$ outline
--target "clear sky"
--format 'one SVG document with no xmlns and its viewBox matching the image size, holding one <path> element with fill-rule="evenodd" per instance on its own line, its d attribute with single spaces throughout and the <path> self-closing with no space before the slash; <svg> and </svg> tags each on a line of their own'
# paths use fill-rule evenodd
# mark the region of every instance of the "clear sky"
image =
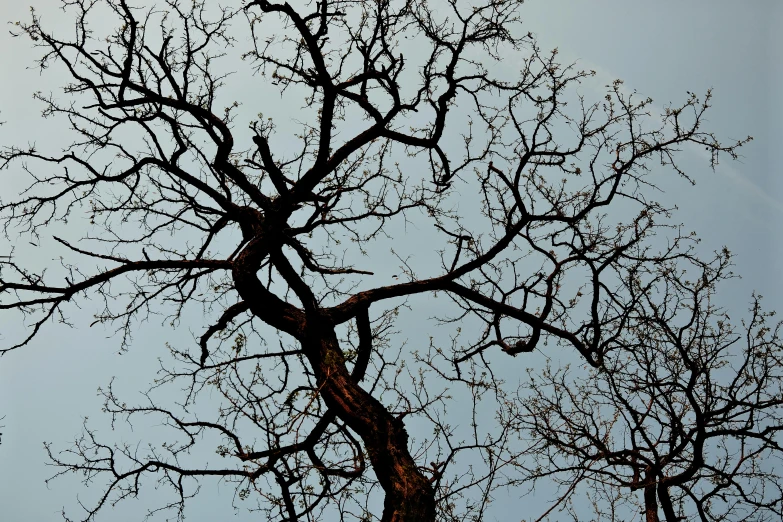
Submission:
<svg viewBox="0 0 783 522">
<path fill-rule="evenodd" d="M 683 151 L 684 163 L 698 184 L 694 187 L 673 181 L 661 183 L 671 191 L 660 199 L 678 204 L 680 210 L 676 218 L 702 237 L 705 254 L 724 245 L 737 254 L 735 271 L 743 278 L 726 286 L 720 300 L 732 311 L 743 312 L 753 289 L 764 295 L 766 306 L 783 311 L 783 278 L 779 270 L 783 259 L 783 180 L 778 152 L 783 136 L 783 4 L 777 0 L 713 0 L 706 2 L 611 0 L 528 0 L 522 10 L 527 28 L 536 34 L 543 49 L 559 47 L 562 62 L 578 61 L 584 69 L 595 69 L 605 84 L 620 77 L 628 88 L 652 97 L 658 105 L 684 100 L 686 90 L 700 93 L 714 87 L 714 107 L 709 114 L 709 129 L 726 140 L 752 135 L 756 139 L 742 149 L 741 162 L 723 161 L 714 173 L 697 149 Z M 56 521 L 63 506 L 76 513 L 75 494 L 89 495 L 75 478 L 54 481 L 48 489 L 43 481 L 55 472 L 46 466 L 42 441 L 51 441 L 61 449 L 79 433 L 84 415 L 103 423 L 95 390 L 116 375 L 118 386 L 129 393 L 145 388 L 157 367 L 156 357 L 166 341 L 186 340 L 201 324 L 184 325 L 180 334 L 153 323 L 142 325 L 131 352 L 117 355 L 118 342 L 105 330 L 85 328 L 90 321 L 76 321 L 77 328 L 50 327 L 29 347 L 0 359 L 0 416 L 5 415 L 0 458 L 0 519 L 11 522 Z M 69 80 L 55 72 L 41 74 L 31 66 L 38 53 L 25 38 L 13 38 L 5 30 L 0 35 L 3 63 L 0 81 L 0 145 L 37 142 L 41 148 L 60 140 L 39 116 L 40 108 L 31 98 L 32 92 L 54 90 Z M 214 520 L 216 515 L 230 516 L 231 487 L 203 492 L 190 520 Z M 139 519 L 131 514 L 143 509 L 146 496 L 122 505 L 117 511 L 105 511 L 99 520 L 116 522 Z M 45 23 L 67 28 L 69 23 L 51 0 L 34 2 Z M 28 17 L 27 2 L 0 2 L 0 22 L 12 22 Z M 31 249 L 26 240 L 19 247 L 19 254 L 34 256 L 35 262 L 49 262 L 56 253 Z M 0 342 L 18 332 L 18 326 L 0 313 Z M 16 188 L 11 170 L 0 172 L 0 195 Z M 253 520 L 257 517 L 240 511 L 234 520 Z M 600 98 L 603 92 L 585 92 L 586 97 Z M 138 431 L 128 440 L 140 439 Z"/>
</svg>

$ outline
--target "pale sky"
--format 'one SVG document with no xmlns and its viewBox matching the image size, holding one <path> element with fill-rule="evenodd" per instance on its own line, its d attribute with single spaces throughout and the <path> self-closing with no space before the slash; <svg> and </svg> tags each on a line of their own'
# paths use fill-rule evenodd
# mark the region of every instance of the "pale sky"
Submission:
<svg viewBox="0 0 783 522">
<path fill-rule="evenodd" d="M 702 92 L 714 87 L 714 106 L 709 115 L 709 129 L 726 141 L 752 135 L 756 139 L 741 150 L 741 161 L 724 160 L 714 173 L 697 149 L 683 151 L 683 163 L 698 183 L 695 187 L 674 181 L 661 183 L 672 191 L 659 199 L 675 203 L 681 208 L 675 219 L 701 235 L 704 254 L 725 246 L 737 254 L 735 271 L 743 279 L 729 283 L 719 298 L 732 312 L 743 313 L 753 289 L 764 295 L 766 307 L 783 310 L 783 278 L 779 272 L 783 257 L 783 180 L 777 152 L 783 136 L 783 52 L 783 4 L 777 0 L 658 1 L 612 0 L 528 0 L 522 10 L 526 28 L 536 34 L 543 49 L 559 47 L 562 62 L 578 61 L 583 68 L 596 70 L 605 84 L 620 77 L 627 87 L 653 98 L 658 105 L 684 100 L 686 91 Z M 0 458 L 0 519 L 11 522 L 45 522 L 59 519 L 62 507 L 77 517 L 76 493 L 92 498 L 76 478 L 61 479 L 46 487 L 43 481 L 55 472 L 46 466 L 43 440 L 63 449 L 79 432 L 85 415 L 101 425 L 100 400 L 94 391 L 116 375 L 118 387 L 130 395 L 145 388 L 157 368 L 156 357 L 166 341 L 186 338 L 202 329 L 200 324 L 183 325 L 183 333 L 177 335 L 153 322 L 142 325 L 130 353 L 117 355 L 118 342 L 102 330 L 86 328 L 90 321 L 80 321 L 74 330 L 50 325 L 31 346 L 0 359 L 0 416 L 5 415 Z M 0 145 L 21 145 L 33 140 L 42 148 L 62 137 L 52 135 L 30 95 L 37 90 L 54 90 L 69 79 L 27 68 L 38 54 L 25 38 L 12 39 L 5 30 L 0 35 L 3 64 L 0 97 Z M 196 521 L 229 518 L 239 521 L 258 520 L 256 515 L 230 510 L 232 487 L 215 490 L 205 483 L 205 490 L 194 503 L 188 518 Z M 150 486 L 140 500 L 123 503 L 116 511 L 105 510 L 98 520 L 113 522 L 135 520 L 156 492 Z M 46 25 L 70 26 L 52 1 L 34 2 Z M 0 23 L 27 18 L 26 2 L 4 1 L 0 7 Z M 16 337 L 20 329 L 0 313 L 0 341 Z M 36 256 L 36 261 L 47 263 L 54 253 L 30 251 L 25 238 L 18 252 Z M 14 185 L 8 170 L 0 172 L 0 197 Z M 587 98 L 600 98 L 603 92 L 583 92 Z M 517 514 L 520 505 L 508 505 Z M 139 440 L 138 432 L 128 440 Z"/>
</svg>

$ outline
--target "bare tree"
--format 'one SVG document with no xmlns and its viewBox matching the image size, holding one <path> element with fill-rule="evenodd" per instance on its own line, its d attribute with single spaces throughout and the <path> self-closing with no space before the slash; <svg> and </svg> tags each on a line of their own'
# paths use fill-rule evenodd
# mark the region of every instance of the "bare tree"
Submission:
<svg viewBox="0 0 783 522">
<path fill-rule="evenodd" d="M 199 480 L 218 478 L 236 483 L 238 498 L 252 500 L 269 519 L 414 521 L 482 519 L 497 488 L 534 478 L 524 462 L 538 450 L 518 441 L 521 412 L 498 372 L 521 353 L 566 349 L 594 369 L 593 380 L 624 379 L 617 354 L 652 357 L 666 346 L 646 344 L 644 324 L 661 336 L 680 319 L 681 305 L 650 301 L 634 282 L 638 274 L 669 273 L 649 285 L 672 284 L 671 297 L 686 300 L 689 288 L 675 268 L 685 262 L 707 267 L 694 253 L 693 238 L 667 222 L 671 210 L 649 199 L 653 165 L 688 177 L 675 161 L 682 146 L 705 147 L 714 165 L 722 154 L 734 159 L 744 140 L 724 145 L 702 127 L 710 92 L 653 114 L 652 102 L 613 83 L 597 103 L 583 98 L 573 88 L 595 74 L 558 63 L 555 51 L 545 54 L 518 21 L 519 2 L 335 1 L 280 3 L 258 0 L 223 9 L 172 0 L 150 10 L 119 0 L 63 2 L 75 19 L 75 34 L 67 39 L 47 30 L 37 16 L 17 28 L 43 50 L 39 67 L 62 66 L 71 77 L 63 98 L 37 93 L 45 114 L 68 120 L 76 140 L 61 155 L 10 146 L 2 154 L 4 168 L 30 176 L 31 186 L 18 197 L 0 204 L 7 236 L 21 229 L 37 240 L 53 226 L 74 236 L 54 238 L 72 257 L 47 273 L 33 271 L 19 258 L 1 259 L 0 308 L 25 314 L 30 334 L 2 349 L 6 352 L 29 344 L 48 321 L 68 322 L 68 303 L 101 300 L 93 324 L 115 324 L 124 349 L 141 321 L 160 313 L 175 327 L 186 317 L 211 317 L 190 348 L 171 347 L 172 365 L 164 365 L 142 405 L 127 405 L 110 386 L 103 391 L 112 418 L 161 417 L 173 432 L 168 442 L 145 451 L 100 441 L 89 426 L 69 451 L 49 453 L 62 474 L 81 473 L 87 482 L 103 479 L 104 493 L 86 509 L 86 520 L 122 499 L 136 496 L 150 475 L 174 490 L 176 499 L 162 507 L 181 515 Z M 400 318 L 421 294 L 450 298 L 439 322 L 454 326 L 453 346 L 408 350 L 399 340 Z M 372 273 L 381 262 L 377 247 L 402 224 L 414 222 L 442 261 L 421 266 L 398 252 L 402 271 L 394 278 Z M 296 112 L 297 132 L 281 131 L 289 123 L 260 115 L 248 121 L 240 108 L 282 103 L 253 93 L 244 101 L 229 97 L 235 69 L 252 71 L 260 93 L 273 85 Z M 683 449 L 674 465 L 688 485 L 725 468 L 719 457 Z M 652 475 L 620 486 L 660 484 L 667 465 L 639 451 L 630 473 L 649 464 Z M 192 462 L 191 450 L 218 437 L 223 466 Z M 472 417 L 468 427 L 449 423 L 445 409 L 457 399 Z M 185 398 L 168 406 L 155 391 L 185 386 Z M 609 404 L 638 406 L 619 383 Z M 711 419 L 728 430 L 737 420 L 719 406 Z M 773 371 L 777 337 L 757 360 Z M 719 391 L 713 374 L 698 373 L 697 388 Z M 199 408 L 216 390 L 223 401 L 214 413 Z M 412 439 L 405 427 L 413 425 L 433 435 Z M 762 507 L 756 496 L 738 496 L 736 502 Z M 719 328 L 714 346 L 722 346 L 732 334 Z M 519 60 L 519 69 L 508 74 L 509 56 Z M 592 452 L 595 462 L 622 467 Z M 566 446 L 547 446 L 571 459 Z M 759 407 L 778 413 L 775 401 Z M 719 394 L 746 392 L 738 385 Z"/>
<path fill-rule="evenodd" d="M 714 302 L 715 284 L 729 276 L 729 251 L 723 251 L 712 263 L 697 267 L 695 280 L 687 280 L 682 266 L 664 265 L 653 272 L 640 272 L 625 283 L 628 292 L 639 296 L 638 310 L 629 315 L 628 328 L 606 347 L 604 365 L 589 372 L 549 367 L 543 372 L 531 372 L 516 417 L 515 429 L 527 432 L 536 442 L 530 453 L 534 465 L 528 464 L 526 480 L 536 481 L 548 476 L 570 485 L 584 480 L 590 489 L 606 495 L 602 503 L 623 497 L 623 491 L 643 491 L 643 513 L 647 522 L 658 522 L 660 507 L 667 522 L 682 520 L 779 520 L 783 513 L 783 482 L 776 468 L 783 451 L 778 440 L 783 424 L 783 347 L 779 335 L 781 323 L 770 323 L 771 313 L 762 312 L 759 296 L 754 296 L 749 317 L 740 330 Z"/>
</svg>

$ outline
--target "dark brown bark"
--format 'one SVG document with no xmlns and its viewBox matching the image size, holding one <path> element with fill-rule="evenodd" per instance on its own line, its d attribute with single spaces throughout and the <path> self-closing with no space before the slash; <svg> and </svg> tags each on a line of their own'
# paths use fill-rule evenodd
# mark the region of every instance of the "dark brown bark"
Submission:
<svg viewBox="0 0 783 522">
<path fill-rule="evenodd" d="M 645 516 L 645 522 L 659 522 L 658 507 L 656 496 L 656 487 L 655 483 L 650 483 L 644 487 Z"/>
<path fill-rule="evenodd" d="M 362 439 L 372 466 L 385 495 L 382 522 L 423 522 L 435 520 L 435 493 L 431 483 L 419 470 L 408 450 L 408 435 L 401 419 L 397 419 L 376 399 L 358 385 L 363 375 L 372 342 L 367 308 L 361 309 L 356 320 L 360 337 L 360 356 L 353 374 L 347 370 L 346 361 L 331 322 L 320 316 L 315 310 L 307 316 L 296 308 L 278 301 L 262 286 L 253 269 L 265 255 L 265 249 L 249 247 L 238 258 L 235 264 L 234 279 L 239 292 L 255 315 L 270 324 L 274 324 L 299 340 L 316 377 L 320 393 L 329 410 L 349 426 Z M 290 276 L 289 271 L 283 268 L 283 273 Z"/>
<path fill-rule="evenodd" d="M 380 402 L 358 385 L 346 368 L 345 360 L 333 329 L 327 325 L 321 324 L 316 326 L 308 325 L 307 336 L 303 344 L 308 358 L 315 372 L 322 397 L 329 408 L 354 431 L 360 436 L 363 441 L 374 471 L 385 494 L 382 522 L 423 522 L 435 520 L 435 498 L 434 489 L 429 481 L 419 470 L 408 450 L 408 434 L 401 419 L 395 418 Z"/>
</svg>

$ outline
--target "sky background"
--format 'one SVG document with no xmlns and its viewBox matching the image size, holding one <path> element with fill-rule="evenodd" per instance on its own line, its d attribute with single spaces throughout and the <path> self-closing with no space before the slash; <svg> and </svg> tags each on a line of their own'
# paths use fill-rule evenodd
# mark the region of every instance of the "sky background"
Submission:
<svg viewBox="0 0 783 522">
<path fill-rule="evenodd" d="M 766 307 L 783 310 L 783 281 L 779 269 L 783 256 L 783 181 L 778 153 L 783 137 L 783 23 L 783 3 L 776 0 L 688 2 L 672 1 L 645 2 L 622 0 L 529 0 L 521 10 L 527 29 L 535 33 L 543 50 L 558 46 L 562 63 L 578 61 L 581 68 L 597 70 L 600 80 L 624 79 L 626 87 L 653 98 L 658 106 L 685 99 L 686 90 L 700 94 L 714 87 L 714 105 L 708 116 L 708 128 L 727 141 L 752 135 L 755 140 L 742 149 L 740 162 L 723 161 L 713 173 L 697 149 L 683 151 L 683 163 L 697 182 L 695 188 L 675 180 L 665 183 L 668 193 L 659 199 L 679 205 L 677 219 L 704 238 L 699 248 L 706 254 L 725 245 L 737 254 L 735 272 L 743 277 L 724 286 L 720 299 L 731 312 L 745 311 L 752 290 L 764 294 Z M 5 415 L 0 458 L 0 520 L 14 522 L 59 520 L 63 506 L 75 513 L 75 494 L 85 491 L 77 479 L 56 480 L 48 489 L 43 481 L 54 472 L 46 465 L 42 441 L 52 441 L 61 449 L 80 432 L 83 416 L 100 417 L 101 400 L 94 391 L 114 376 L 123 391 L 143 390 L 157 368 L 156 353 L 164 342 L 178 335 L 154 323 L 146 323 L 135 339 L 137 348 L 121 356 L 117 354 L 118 342 L 81 321 L 74 330 L 49 326 L 30 347 L 0 359 L 0 416 Z M 0 145 L 21 144 L 34 141 L 42 147 L 60 140 L 39 116 L 40 106 L 32 100 L 32 92 L 57 90 L 68 78 L 30 68 L 38 53 L 25 38 L 14 39 L 5 31 L 0 36 L 3 59 L 0 92 Z M 231 487 L 203 493 L 189 520 L 212 520 L 214 516 L 230 516 Z M 149 488 L 150 496 L 121 504 L 117 511 L 105 511 L 99 519 L 114 522 L 139 519 L 132 514 L 156 494 Z M 0 23 L 28 19 L 27 3 L 4 1 L 0 3 Z M 34 3 L 45 23 L 67 28 L 69 24 L 53 2 Z M 6 315 L 0 314 L 0 342 L 16 337 L 19 327 Z M 49 262 L 54 253 L 30 249 L 24 239 L 18 252 L 36 262 Z M 15 187 L 12 170 L 0 172 L 0 197 Z M 258 518 L 240 511 L 234 520 L 253 520 Z M 584 91 L 588 98 L 598 99 L 604 93 Z"/>
</svg>

